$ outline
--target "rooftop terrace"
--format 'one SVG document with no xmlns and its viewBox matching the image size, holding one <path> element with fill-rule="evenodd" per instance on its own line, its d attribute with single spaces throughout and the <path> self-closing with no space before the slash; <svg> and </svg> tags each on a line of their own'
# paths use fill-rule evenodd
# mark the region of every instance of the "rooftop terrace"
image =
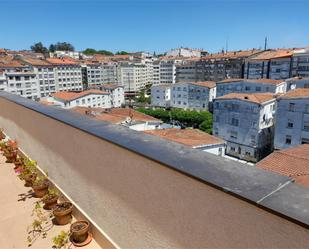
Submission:
<svg viewBox="0 0 309 249">
<path fill-rule="evenodd" d="M 309 243 L 309 189 L 293 183 L 293 178 L 283 176 L 254 167 L 247 167 L 236 162 L 192 149 L 186 146 L 105 122 L 95 120 L 79 114 L 54 107 L 46 106 L 8 93 L 0 92 L 0 125 L 12 139 L 17 139 L 23 151 L 38 162 L 42 169 L 48 171 L 50 179 L 74 202 L 76 206 L 92 223 L 97 232 L 95 239 L 103 237 L 112 245 L 121 248 L 286 248 L 307 248 Z M 0 238 L 6 237 L 8 232 L 1 230 Z M 9 185 L 0 191 L 10 191 Z M 4 206 L 0 206 L 0 211 L 5 212 Z M 2 170 L 0 174 L 9 174 Z"/>
</svg>

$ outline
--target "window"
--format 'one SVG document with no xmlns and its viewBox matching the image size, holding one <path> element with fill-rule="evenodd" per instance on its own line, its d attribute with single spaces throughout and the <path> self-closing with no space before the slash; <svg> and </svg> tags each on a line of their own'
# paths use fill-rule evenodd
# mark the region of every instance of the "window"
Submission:
<svg viewBox="0 0 309 249">
<path fill-rule="evenodd" d="M 230 138 L 234 139 L 238 139 L 237 138 L 238 133 L 234 131 L 231 131 L 230 136 Z"/>
<path fill-rule="evenodd" d="M 239 124 L 239 120 L 235 118 L 232 118 L 231 123 L 231 125 L 236 126 L 240 125 Z"/>
<path fill-rule="evenodd" d="M 287 128 L 293 128 L 293 124 L 292 120 L 289 119 L 287 124 Z"/>
<path fill-rule="evenodd" d="M 304 130 L 309 131 L 309 121 L 304 121 Z"/>
<path fill-rule="evenodd" d="M 309 88 L 309 83 L 305 83 L 307 84 L 304 84 L 304 88 Z"/>
<path fill-rule="evenodd" d="M 309 113 L 309 104 L 306 104 L 305 107 L 305 113 Z"/>
<path fill-rule="evenodd" d="M 230 147 L 230 149 L 233 153 L 234 152 L 236 151 L 235 147 Z"/>
<path fill-rule="evenodd" d="M 291 144 L 292 140 L 292 137 L 290 135 L 286 135 L 286 139 L 285 143 L 287 144 Z"/>
<path fill-rule="evenodd" d="M 256 91 L 261 91 L 261 87 L 256 87 Z"/>
<path fill-rule="evenodd" d="M 250 91 L 248 90 L 252 89 L 248 86 L 246 86 L 245 89 L 246 91 Z"/>
<path fill-rule="evenodd" d="M 289 111 L 294 112 L 295 107 L 295 103 L 290 103 L 289 106 Z"/>
</svg>

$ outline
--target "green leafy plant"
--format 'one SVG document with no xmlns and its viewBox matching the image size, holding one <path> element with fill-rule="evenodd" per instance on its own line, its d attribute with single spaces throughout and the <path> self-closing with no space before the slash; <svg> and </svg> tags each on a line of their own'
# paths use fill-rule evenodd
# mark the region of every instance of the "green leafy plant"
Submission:
<svg viewBox="0 0 309 249">
<path fill-rule="evenodd" d="M 59 191 L 57 189 L 53 188 L 49 188 L 48 191 L 48 192 L 42 199 L 43 202 L 53 198 L 57 196 L 59 196 Z"/>
<path fill-rule="evenodd" d="M 66 231 L 61 231 L 58 235 L 53 238 L 53 244 L 54 242 L 53 248 L 57 248 L 58 249 L 62 248 L 66 249 L 64 248 L 69 248 L 70 240 L 69 241 L 70 233 L 69 231 L 65 232 Z"/>
<path fill-rule="evenodd" d="M 32 245 L 39 237 L 46 238 L 47 233 L 53 226 L 51 219 L 53 216 L 48 212 L 44 212 L 42 206 L 39 201 L 36 203 L 31 215 L 32 216 L 34 217 L 34 221 L 31 224 L 27 229 L 28 234 L 27 239 L 28 246 L 32 246 Z"/>
</svg>

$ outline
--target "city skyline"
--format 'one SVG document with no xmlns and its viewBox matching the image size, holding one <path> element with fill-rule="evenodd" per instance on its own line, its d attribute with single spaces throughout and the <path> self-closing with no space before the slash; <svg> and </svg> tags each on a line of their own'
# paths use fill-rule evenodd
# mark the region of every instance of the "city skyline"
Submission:
<svg viewBox="0 0 309 249">
<path fill-rule="evenodd" d="M 0 21 L 9 24 L 3 26 L 2 33 L 5 35 L 0 38 L 1 46 L 12 50 L 27 49 L 35 42 L 41 42 L 46 46 L 59 41 L 64 41 L 72 43 L 78 51 L 89 48 L 109 50 L 113 52 L 122 50 L 131 52 L 135 51 L 164 52 L 172 48 L 181 47 L 201 48 L 210 52 L 217 52 L 223 49 L 234 50 L 243 50 L 253 48 L 263 48 L 265 36 L 268 36 L 268 48 L 284 47 L 288 48 L 309 46 L 309 33 L 305 27 L 309 20 L 305 13 L 309 6 L 306 1 L 297 1 L 293 3 L 282 1 L 235 1 L 231 2 L 225 1 L 216 2 L 212 1 L 182 1 L 178 2 L 174 1 L 150 1 L 146 2 L 140 1 L 117 1 L 113 2 L 107 1 L 87 1 L 87 6 L 85 1 L 74 2 L 70 1 L 49 1 L 41 2 L 33 1 L 2 1 L 2 13 Z M 297 8 L 297 18 L 291 18 L 289 12 L 293 8 Z M 14 10 L 14 18 L 12 18 L 12 10 Z"/>
</svg>

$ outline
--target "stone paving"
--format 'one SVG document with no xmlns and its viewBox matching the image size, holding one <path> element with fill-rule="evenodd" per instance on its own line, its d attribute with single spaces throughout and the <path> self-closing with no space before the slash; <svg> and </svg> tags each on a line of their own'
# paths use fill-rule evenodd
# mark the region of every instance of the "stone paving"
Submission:
<svg viewBox="0 0 309 249">
<path fill-rule="evenodd" d="M 35 219 L 31 215 L 36 203 L 39 200 L 28 195 L 31 188 L 24 187 L 24 182 L 19 179 L 14 171 L 14 165 L 5 162 L 5 158 L 0 153 L 0 213 L 1 211 L 0 220 L 0 249 L 12 249 L 10 248 L 18 249 L 31 248 L 38 249 L 53 248 L 52 238 L 58 235 L 62 231 L 69 231 L 70 224 L 63 226 L 52 225 L 52 228 L 47 233 L 46 238 L 39 237 L 32 245 L 31 247 L 28 247 L 27 236 L 28 236 L 27 229 Z M 94 239 L 92 242 L 83 248 L 88 249 L 92 249 L 101 248 Z M 68 248 L 75 248 L 75 246 L 71 244 Z M 22 195 L 28 196 L 22 200 Z"/>
</svg>

